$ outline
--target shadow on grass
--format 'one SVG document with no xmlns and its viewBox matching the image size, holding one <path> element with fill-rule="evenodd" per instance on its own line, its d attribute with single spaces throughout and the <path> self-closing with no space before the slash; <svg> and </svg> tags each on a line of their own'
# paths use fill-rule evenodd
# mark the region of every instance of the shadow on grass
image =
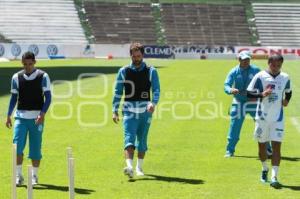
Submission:
<svg viewBox="0 0 300 199">
<path fill-rule="evenodd" d="M 283 156 L 282 158 L 281 156 L 281 160 L 290 161 L 300 161 L 300 158 L 298 157 L 287 157 Z"/>
<path fill-rule="evenodd" d="M 48 73 L 52 82 L 56 80 L 72 81 L 77 80 L 80 74 L 87 73 L 94 73 L 111 74 L 116 74 L 121 66 L 74 66 L 70 67 L 64 66 L 56 66 L 54 67 L 41 67 L 40 69 Z M 23 69 L 20 67 L 14 67 L 16 68 L 8 67 L 1 67 L 0 70 L 0 77 L 1 81 L 0 88 L 0 96 L 6 95 L 10 93 L 10 89 L 11 79 L 14 73 L 18 72 L 19 71 Z"/>
<path fill-rule="evenodd" d="M 27 185 L 18 185 L 20 186 L 15 186 L 18 188 L 27 188 Z"/>
<path fill-rule="evenodd" d="M 248 158 L 251 159 L 249 158 L 254 159 L 258 159 L 258 157 L 257 156 L 253 156 L 239 155 L 233 155 L 235 156 L 230 158 Z"/>
<path fill-rule="evenodd" d="M 48 184 L 39 184 L 35 186 L 34 185 L 33 189 L 40 190 L 53 190 L 58 191 L 67 192 L 69 191 L 69 187 L 67 186 L 60 186 Z M 75 193 L 80 194 L 82 194 L 87 195 L 92 193 L 96 191 L 94 190 L 79 188 L 75 188 Z"/>
<path fill-rule="evenodd" d="M 282 155 L 281 160 L 288 161 L 296 162 L 294 161 L 300 161 L 300 157 L 289 157 L 283 156 Z M 239 155 L 241 156 L 237 155 L 236 155 L 232 158 L 250 158 L 259 160 L 260 159 L 256 156 L 245 156 Z M 268 159 L 271 159 L 271 157 L 268 157 Z"/>
<path fill-rule="evenodd" d="M 204 181 L 200 179 L 192 179 L 182 178 L 174 177 L 164 176 L 149 174 L 145 174 L 144 178 L 132 179 L 129 180 L 129 182 L 142 181 L 152 181 L 150 180 L 159 181 L 170 182 L 186 184 L 191 184 L 195 185 L 200 184 L 204 184 Z"/>
<path fill-rule="evenodd" d="M 286 185 L 282 185 L 281 188 L 285 188 L 290 189 L 294 191 L 300 191 L 300 186 L 292 186 Z"/>
<path fill-rule="evenodd" d="M 73 81 L 78 79 L 79 75 L 86 73 L 99 73 L 108 75 L 111 74 L 116 74 L 121 67 L 122 66 L 57 66 L 53 67 L 41 67 L 40 69 L 48 73 L 50 77 L 51 82 L 55 81 L 56 80 Z M 0 78 L 1 82 L 0 87 L 0 97 L 4 95 L 10 94 L 10 89 L 11 79 L 14 73 L 15 73 L 23 69 L 20 67 L 0 67 Z M 155 68 L 163 68 L 163 66 L 158 66 Z M 87 76 L 84 78 L 88 78 Z"/>
</svg>

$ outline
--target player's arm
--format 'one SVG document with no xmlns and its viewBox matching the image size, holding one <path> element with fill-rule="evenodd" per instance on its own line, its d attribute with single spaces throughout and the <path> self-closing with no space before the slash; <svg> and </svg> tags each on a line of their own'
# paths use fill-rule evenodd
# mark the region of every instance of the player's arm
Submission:
<svg viewBox="0 0 300 199">
<path fill-rule="evenodd" d="M 290 100 L 292 96 L 292 92 L 290 82 L 290 81 L 289 79 L 286 85 L 284 93 L 285 91 L 285 97 L 283 101 L 283 106 L 287 106 L 288 105 Z"/>
<path fill-rule="evenodd" d="M 44 121 L 45 116 L 50 106 L 52 100 L 51 89 L 51 85 L 49 75 L 45 73 L 43 77 L 42 83 L 42 87 L 45 99 L 45 101 L 41 110 L 41 111 L 36 120 L 36 124 L 42 124 Z"/>
<path fill-rule="evenodd" d="M 11 81 L 11 96 L 8 109 L 7 115 L 6 126 L 7 128 L 11 128 L 12 126 L 11 116 L 16 105 L 18 96 L 18 86 L 14 77 L 13 77 Z"/>
<path fill-rule="evenodd" d="M 118 111 L 121 99 L 123 94 L 124 84 L 125 77 L 124 76 L 124 68 L 121 68 L 118 73 L 117 76 L 115 84 L 115 86 L 113 100 L 112 104 L 113 108 L 113 120 L 116 124 L 119 120 Z"/>
<path fill-rule="evenodd" d="M 239 93 L 239 90 L 235 88 L 232 88 L 234 81 L 234 75 L 235 71 L 236 70 L 232 69 L 227 76 L 225 81 L 224 84 L 224 90 L 226 94 L 231 95 L 229 94 L 234 94 L 234 95 Z"/>
<path fill-rule="evenodd" d="M 148 106 L 147 108 L 148 112 L 154 112 L 156 104 L 159 102 L 160 94 L 160 85 L 158 73 L 156 69 L 152 67 L 150 73 L 151 71 L 150 79 L 152 87 L 152 101 Z"/>
<path fill-rule="evenodd" d="M 247 97 L 250 98 L 263 98 L 268 96 L 272 93 L 272 89 L 268 89 L 260 93 L 256 91 L 247 91 Z"/>
<path fill-rule="evenodd" d="M 248 86 L 247 91 L 247 97 L 250 98 L 263 98 L 268 96 L 272 93 L 272 89 L 270 88 L 263 90 L 263 87 L 262 82 L 258 75 L 255 75 Z"/>
</svg>

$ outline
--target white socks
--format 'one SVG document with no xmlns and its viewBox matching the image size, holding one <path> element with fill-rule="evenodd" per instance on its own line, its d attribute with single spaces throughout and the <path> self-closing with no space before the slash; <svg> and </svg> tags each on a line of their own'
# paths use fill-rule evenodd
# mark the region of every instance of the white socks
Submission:
<svg viewBox="0 0 300 199">
<path fill-rule="evenodd" d="M 136 167 L 140 169 L 142 169 L 143 163 L 143 159 L 138 159 L 137 162 L 137 166 Z"/>
<path fill-rule="evenodd" d="M 272 166 L 272 175 L 271 179 L 272 179 L 276 178 L 278 174 L 279 166 Z M 263 161 L 265 162 L 262 162 L 262 170 L 265 171 L 269 170 L 267 166 L 267 161 Z"/>
<path fill-rule="evenodd" d="M 133 167 L 133 160 L 131 159 L 126 159 L 126 161 L 127 167 L 132 169 Z"/>
<path fill-rule="evenodd" d="M 22 165 L 17 165 L 16 168 L 16 175 L 18 176 L 22 176 Z"/>
<path fill-rule="evenodd" d="M 276 178 L 278 174 L 279 166 L 272 166 L 272 179 Z"/>
<path fill-rule="evenodd" d="M 133 160 L 131 159 L 126 159 L 126 164 L 128 168 L 133 168 Z M 137 159 L 137 163 L 136 167 L 142 169 L 143 165 L 143 159 Z"/>
<path fill-rule="evenodd" d="M 38 176 L 38 167 L 32 167 L 33 169 L 32 175 L 34 176 Z"/>
<path fill-rule="evenodd" d="M 262 170 L 264 171 L 268 171 L 269 170 L 267 165 L 267 161 L 261 162 L 262 164 Z"/>
<path fill-rule="evenodd" d="M 22 165 L 17 165 L 16 168 L 16 175 L 18 176 L 22 176 Z M 37 176 L 38 174 L 38 169 L 40 168 L 36 167 L 32 167 L 33 169 L 32 175 L 33 175 Z"/>
</svg>

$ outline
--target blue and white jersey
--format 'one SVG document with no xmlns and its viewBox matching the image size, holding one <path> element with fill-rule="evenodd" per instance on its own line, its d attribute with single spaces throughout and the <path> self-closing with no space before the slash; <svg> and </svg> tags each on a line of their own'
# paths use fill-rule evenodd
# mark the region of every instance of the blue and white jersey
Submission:
<svg viewBox="0 0 300 199">
<path fill-rule="evenodd" d="M 253 78 L 247 89 L 249 91 L 255 91 L 261 93 L 266 89 L 271 88 L 272 92 L 270 95 L 259 100 L 256 115 L 256 119 L 265 120 L 271 122 L 279 121 L 283 121 L 283 107 L 282 102 L 284 93 L 291 93 L 291 87 L 290 80 L 288 74 L 281 72 L 277 76 L 273 76 L 267 71 L 262 71 L 257 74 Z"/>
<path fill-rule="evenodd" d="M 35 119 L 39 115 L 41 111 L 33 110 L 19 110 L 17 109 L 14 115 L 14 117 L 18 118 L 29 119 Z M 18 77 L 21 71 L 19 72 L 14 74 L 11 81 L 11 93 L 14 94 L 19 94 L 19 79 Z M 51 86 L 50 79 L 48 75 L 48 74 L 43 71 L 44 74 L 43 75 L 41 86 L 44 93 L 47 91 L 51 91 Z M 38 69 L 36 69 L 33 73 L 28 76 L 24 73 L 23 76 L 26 81 L 30 81 L 36 79 L 36 78 L 41 71 Z"/>
</svg>

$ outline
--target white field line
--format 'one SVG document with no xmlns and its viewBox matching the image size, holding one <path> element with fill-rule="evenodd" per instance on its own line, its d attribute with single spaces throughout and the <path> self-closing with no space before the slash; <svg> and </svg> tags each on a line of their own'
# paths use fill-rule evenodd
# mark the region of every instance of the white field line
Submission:
<svg viewBox="0 0 300 199">
<path fill-rule="evenodd" d="M 300 132 L 300 123 L 297 117 L 291 117 L 290 119 L 292 123 L 295 127 L 297 130 L 299 134 Z"/>
</svg>

